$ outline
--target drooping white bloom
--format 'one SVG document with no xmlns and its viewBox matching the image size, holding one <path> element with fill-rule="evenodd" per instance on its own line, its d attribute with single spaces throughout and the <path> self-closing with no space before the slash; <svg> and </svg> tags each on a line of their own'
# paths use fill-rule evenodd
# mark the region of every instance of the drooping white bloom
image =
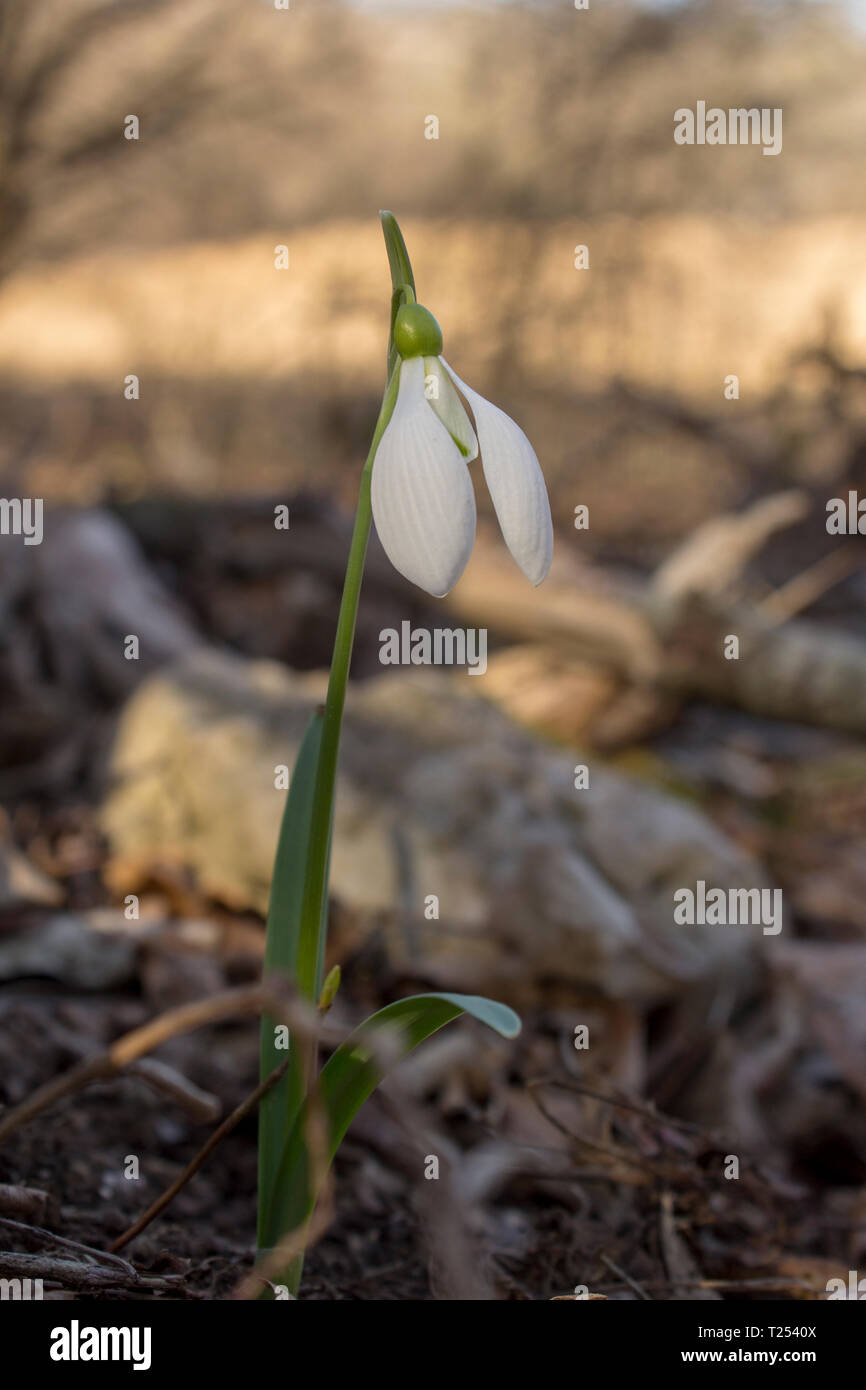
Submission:
<svg viewBox="0 0 866 1390">
<path fill-rule="evenodd" d="M 549 502 L 542 472 L 536 455 L 526 435 L 508 415 L 462 382 L 443 359 L 443 364 L 471 407 L 478 435 L 484 475 L 506 544 L 514 558 L 532 584 L 537 587 L 546 577 L 552 561 L 553 533 Z"/>
<path fill-rule="evenodd" d="M 413 354 L 402 358 L 395 408 L 374 458 L 371 483 L 373 516 L 382 545 L 395 567 L 406 577 L 436 597 L 444 596 L 456 583 L 469 560 L 475 536 L 476 510 L 468 465 L 481 453 L 483 472 L 508 549 L 533 585 L 541 584 L 551 565 L 553 540 L 550 510 L 542 472 L 529 440 L 512 419 L 462 382 L 442 356 Z M 461 391 L 474 415 L 475 431 L 455 387 Z M 422 306 L 412 305 L 408 309 L 435 322 Z M 425 336 L 416 334 L 411 345 L 425 344 Z M 434 337 L 426 345 L 436 347 Z"/>
<path fill-rule="evenodd" d="M 474 493 L 465 459 L 451 432 L 425 395 L 425 362 L 420 356 L 401 362 L 398 395 L 393 414 L 376 453 L 372 474 L 372 510 L 379 538 L 393 565 L 406 577 L 435 596 L 443 596 L 453 587 L 467 563 L 474 543 L 476 520 Z"/>
</svg>

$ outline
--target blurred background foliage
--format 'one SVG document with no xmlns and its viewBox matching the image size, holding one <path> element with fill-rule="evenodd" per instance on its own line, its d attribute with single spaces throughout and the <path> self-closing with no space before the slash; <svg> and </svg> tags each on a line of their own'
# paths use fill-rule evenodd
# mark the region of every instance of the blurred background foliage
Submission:
<svg viewBox="0 0 866 1390">
<path fill-rule="evenodd" d="M 463 374 L 515 412 L 539 448 L 562 527 L 579 501 L 593 507 L 586 548 L 609 542 L 639 564 L 655 563 L 679 534 L 777 480 L 825 485 L 847 475 L 860 447 L 860 411 L 845 373 L 866 358 L 866 254 L 861 224 L 864 33 L 841 6 L 804 0 L 711 0 L 654 9 L 620 0 L 582 12 L 560 3 L 361 7 L 333 0 L 295 0 L 286 12 L 260 0 L 49 0 L 35 7 L 2 3 L 3 73 L 0 119 L 0 443 L 9 490 L 88 501 L 168 489 L 192 495 L 315 486 L 351 503 L 360 448 L 377 408 L 387 287 L 375 210 L 390 205 L 406 223 L 422 294 L 446 327 L 446 349 Z M 753 148 L 675 146 L 673 111 L 702 97 L 712 103 L 784 108 L 784 150 L 777 158 Z M 741 401 L 733 408 L 721 394 L 729 371 L 741 376 Z M 122 399 L 127 373 L 142 377 L 140 402 Z M 589 245 L 591 270 L 574 269 L 575 245 Z M 290 270 L 274 271 L 275 245 L 289 246 Z M 139 141 L 122 137 L 128 113 L 140 119 Z M 439 117 L 439 140 L 423 138 L 427 115 Z"/>
<path fill-rule="evenodd" d="M 798 0 L 709 0 L 659 10 L 619 0 L 580 13 L 556 0 L 357 10 L 343 0 L 293 0 L 288 12 L 258 0 L 50 0 L 30 7 L 6 0 L 3 10 L 3 238 L 12 262 L 63 258 L 81 250 L 146 248 L 369 214 L 381 204 L 399 202 L 402 215 L 538 219 L 660 214 L 743 214 L 774 223 L 789 217 L 863 212 L 866 184 L 852 175 L 861 163 L 863 37 L 841 6 Z M 682 149 L 672 141 L 672 111 L 693 103 L 697 92 L 713 104 L 785 108 L 785 157 L 749 158 L 737 149 Z M 135 147 L 117 138 L 128 110 L 142 120 L 142 139 Z M 441 140 L 419 144 L 428 112 L 440 118 Z"/>
</svg>

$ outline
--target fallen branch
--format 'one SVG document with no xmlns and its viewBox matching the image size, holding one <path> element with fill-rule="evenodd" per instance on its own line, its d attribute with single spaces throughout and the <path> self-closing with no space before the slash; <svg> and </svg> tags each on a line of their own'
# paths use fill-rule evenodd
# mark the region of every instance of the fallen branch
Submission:
<svg viewBox="0 0 866 1390">
<path fill-rule="evenodd" d="M 285 981 L 271 979 L 260 984 L 241 987 L 170 1010 L 118 1039 L 105 1051 L 81 1063 L 39 1088 L 0 1119 L 0 1143 L 23 1124 L 33 1119 L 61 1099 L 97 1081 L 109 1080 L 121 1074 L 136 1060 L 174 1037 L 226 1018 L 268 1011 L 281 1018 L 294 1031 L 308 1027 L 308 1009 L 301 1005 Z"/>
<path fill-rule="evenodd" d="M 0 1218 L 0 1225 L 17 1232 L 21 1239 L 30 1240 L 45 1246 L 53 1245 L 62 1248 L 76 1251 L 94 1260 L 108 1264 L 120 1269 L 131 1278 L 137 1277 L 134 1267 L 129 1263 L 113 1253 L 104 1251 L 60 1235 L 40 1227 L 28 1225 L 8 1218 Z"/>
<path fill-rule="evenodd" d="M 176 1292 L 183 1287 L 183 1277 L 178 1275 L 154 1276 L 142 1275 L 130 1267 L 131 1273 L 119 1268 L 84 1263 L 47 1256 L 0 1251 L 0 1273 L 4 1277 L 37 1278 L 79 1291 L 92 1292 L 120 1287 L 153 1292 Z"/>
<path fill-rule="evenodd" d="M 546 684 L 569 679 L 568 661 L 604 672 L 611 688 L 589 721 L 592 742 L 612 746 L 664 726 L 674 718 L 682 700 L 696 696 L 735 705 L 752 713 L 857 734 L 866 733 L 866 642 L 792 617 L 863 563 L 856 543 L 829 555 L 769 597 L 751 603 L 736 592 L 746 567 L 771 535 L 799 521 L 808 509 L 805 494 L 793 490 L 765 498 L 739 514 L 718 518 L 697 529 L 658 570 L 650 585 L 639 587 L 623 578 L 611 581 L 580 562 L 573 553 L 558 553 L 544 589 L 525 593 L 520 577 L 495 545 L 480 537 L 473 561 L 451 601 L 455 610 L 467 621 L 482 620 L 506 637 L 526 639 L 537 647 L 557 654 L 562 671 L 545 672 Z M 726 657 L 726 638 L 738 637 L 739 658 Z M 509 693 L 500 696 L 509 708 Z"/>
<path fill-rule="evenodd" d="M 808 497 L 800 491 L 789 491 L 762 499 L 742 513 L 722 516 L 699 526 L 657 571 L 653 579 L 651 602 L 656 609 L 668 610 L 679 600 L 693 593 L 722 594 L 730 591 L 733 584 L 740 578 L 749 562 L 773 534 L 803 519 L 809 510 Z"/>
</svg>

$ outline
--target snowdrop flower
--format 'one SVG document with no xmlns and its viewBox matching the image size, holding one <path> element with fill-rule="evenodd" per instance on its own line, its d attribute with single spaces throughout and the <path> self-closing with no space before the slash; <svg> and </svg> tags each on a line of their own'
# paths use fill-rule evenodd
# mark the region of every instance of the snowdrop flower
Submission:
<svg viewBox="0 0 866 1390">
<path fill-rule="evenodd" d="M 469 559 L 475 538 L 476 508 L 468 465 L 481 453 L 483 472 L 506 544 L 515 560 L 533 585 L 541 584 L 550 569 L 553 544 L 551 516 L 544 480 L 535 452 L 522 430 L 501 410 L 464 384 L 442 357 L 442 333 L 434 317 L 421 305 L 412 303 L 401 306 L 394 325 L 394 342 L 400 355 L 397 400 L 373 461 L 371 487 L 373 516 L 382 545 L 398 572 L 434 596 L 445 596 L 457 582 Z M 455 387 L 463 394 L 474 415 L 474 428 Z"/>
</svg>

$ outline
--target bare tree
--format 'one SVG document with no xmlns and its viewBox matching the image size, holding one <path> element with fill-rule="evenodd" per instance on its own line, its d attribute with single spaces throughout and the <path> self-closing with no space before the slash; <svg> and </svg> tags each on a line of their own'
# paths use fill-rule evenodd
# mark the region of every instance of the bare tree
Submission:
<svg viewBox="0 0 866 1390">
<path fill-rule="evenodd" d="M 137 82 L 138 100 L 159 115 L 150 134 L 158 139 L 174 133 L 207 94 L 206 64 L 218 26 L 213 2 L 207 9 L 197 0 L 97 0 L 52 0 L 30 7 L 17 0 L 0 0 L 0 275 L 6 276 L 26 255 L 32 218 L 66 174 L 122 158 L 125 144 L 122 121 L 115 110 L 107 106 L 76 119 L 75 93 L 100 47 L 125 42 L 133 46 L 144 25 L 173 10 L 173 20 L 187 23 L 189 43 L 174 46 L 162 63 Z"/>
</svg>

